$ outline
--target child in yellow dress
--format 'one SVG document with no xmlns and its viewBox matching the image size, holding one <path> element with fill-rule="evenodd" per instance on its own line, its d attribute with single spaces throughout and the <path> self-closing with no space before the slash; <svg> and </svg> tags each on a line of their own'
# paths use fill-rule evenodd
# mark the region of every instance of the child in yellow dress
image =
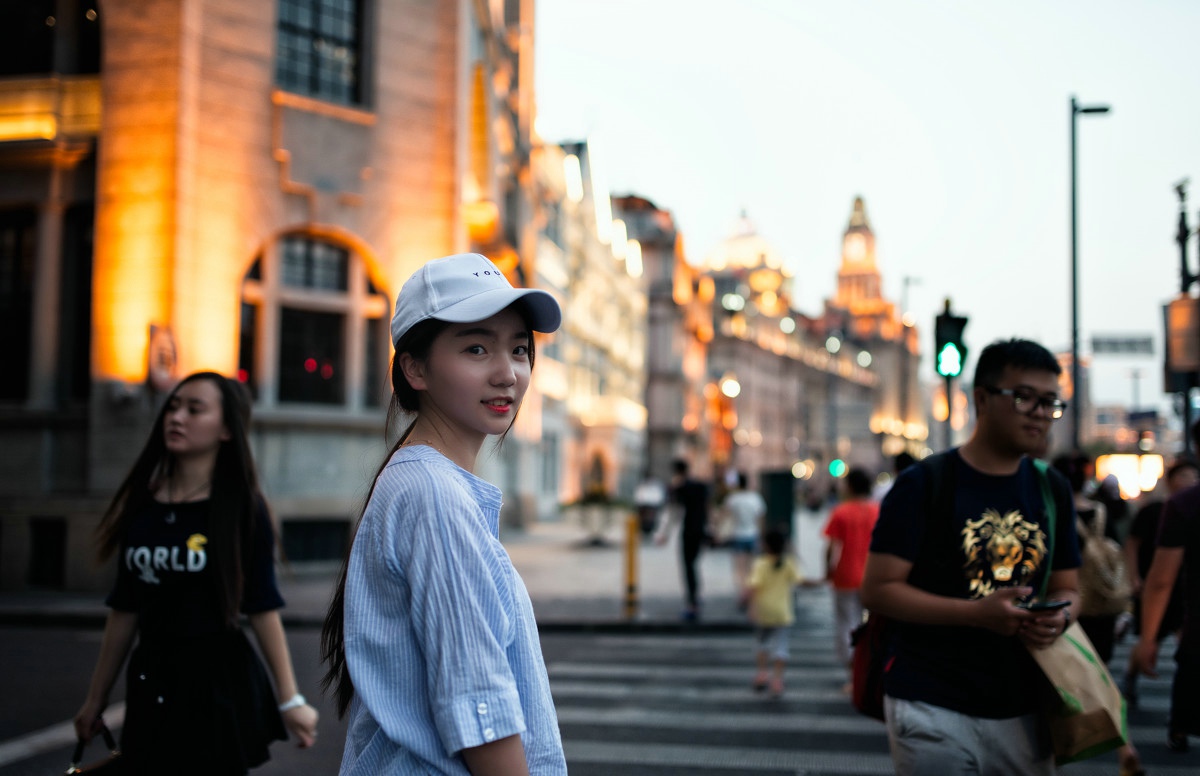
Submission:
<svg viewBox="0 0 1200 776">
<path fill-rule="evenodd" d="M 784 687 L 783 677 L 788 657 L 788 639 L 790 627 L 795 620 L 793 592 L 803 578 L 794 560 L 786 550 L 786 537 L 778 528 L 767 529 L 763 539 L 763 551 L 753 563 L 743 598 L 750 603 L 750 615 L 756 627 L 756 672 L 753 689 L 760 692 L 769 689 L 773 697 L 781 697 Z"/>
</svg>

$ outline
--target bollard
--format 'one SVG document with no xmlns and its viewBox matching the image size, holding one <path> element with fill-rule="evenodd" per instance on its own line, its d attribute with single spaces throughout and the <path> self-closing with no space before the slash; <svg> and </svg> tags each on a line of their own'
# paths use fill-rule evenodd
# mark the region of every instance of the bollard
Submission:
<svg viewBox="0 0 1200 776">
<path fill-rule="evenodd" d="M 635 511 L 627 517 L 625 536 L 625 578 L 624 615 L 626 619 L 631 620 L 636 618 L 638 613 L 638 596 L 637 587 L 638 569 L 637 565 L 638 557 L 638 548 L 640 541 L 640 522 Z"/>
</svg>

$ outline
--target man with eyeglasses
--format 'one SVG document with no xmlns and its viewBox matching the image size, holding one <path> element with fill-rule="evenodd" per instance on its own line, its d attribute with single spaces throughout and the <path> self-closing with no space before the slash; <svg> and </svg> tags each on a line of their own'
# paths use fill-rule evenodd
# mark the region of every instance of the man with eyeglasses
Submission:
<svg viewBox="0 0 1200 776">
<path fill-rule="evenodd" d="M 1038 690 L 1046 682 L 1027 649 L 1047 646 L 1060 636 L 1079 607 L 1077 568 L 1080 564 L 1073 502 L 1068 484 L 1056 471 L 1047 472 L 1057 510 L 1052 541 L 1040 475 L 1031 456 L 1045 450 L 1052 423 L 1063 415 L 1066 404 L 1059 396 L 1060 365 L 1052 354 L 1036 342 L 1016 339 L 994 342 L 980 353 L 974 380 L 975 425 L 968 442 L 905 469 L 882 502 L 861 591 L 863 603 L 873 612 L 891 618 L 891 657 L 884 681 L 887 730 L 896 773 L 1055 774 L 1053 755 L 1037 714 Z M 1039 612 L 1023 607 L 1040 589 L 1049 567 L 1046 599 L 1067 601 L 1064 608 Z"/>
</svg>

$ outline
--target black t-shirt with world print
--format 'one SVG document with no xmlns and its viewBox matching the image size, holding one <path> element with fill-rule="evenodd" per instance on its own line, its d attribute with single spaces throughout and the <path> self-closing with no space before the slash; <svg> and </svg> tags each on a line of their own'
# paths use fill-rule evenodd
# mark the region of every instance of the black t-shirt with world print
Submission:
<svg viewBox="0 0 1200 776">
<path fill-rule="evenodd" d="M 132 522 L 120 546 L 116 582 L 106 602 L 114 610 L 138 613 L 141 637 L 175 639 L 215 635 L 228 629 L 222 613 L 219 586 L 211 556 L 213 549 L 209 543 L 210 501 L 204 500 L 178 504 L 151 503 L 146 511 Z M 274 547 L 273 533 L 264 508 L 256 511 L 249 567 L 243 570 L 245 578 L 241 612 L 249 614 L 281 608 L 284 603 L 276 584 L 273 553 Z"/>
<path fill-rule="evenodd" d="M 912 583 L 934 594 L 965 599 L 979 599 L 1000 588 L 1025 585 L 1040 590 L 1050 546 L 1045 507 L 1037 472 L 1029 459 L 1024 459 L 1015 475 L 989 476 L 971 468 L 954 449 L 947 454 L 948 478 L 954 488 L 952 516 L 925 515 L 928 505 L 939 501 L 927 496 L 927 471 L 920 465 L 907 468 L 883 500 L 872 538 L 870 551 L 897 556 L 914 563 Z M 969 626 L 937 626 L 898 622 L 892 630 L 894 658 L 885 676 L 885 693 L 900 699 L 921 701 L 977 717 L 1007 719 L 1036 709 L 1038 689 L 1045 680 L 1020 639 Z M 1074 509 L 1067 485 L 1054 471 L 1048 474 L 1060 481 L 1054 490 L 1056 511 L 1052 569 L 1060 571 L 1080 566 Z M 921 547 L 927 527 L 936 532 L 936 568 L 933 573 L 918 574 L 918 554 L 923 566 L 931 555 Z"/>
</svg>

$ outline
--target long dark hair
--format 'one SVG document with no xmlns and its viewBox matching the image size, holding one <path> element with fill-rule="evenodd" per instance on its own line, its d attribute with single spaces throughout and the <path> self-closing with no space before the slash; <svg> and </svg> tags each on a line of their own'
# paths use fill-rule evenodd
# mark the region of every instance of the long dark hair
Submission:
<svg viewBox="0 0 1200 776">
<path fill-rule="evenodd" d="M 354 688 L 346 660 L 344 630 L 345 590 L 351 553 L 358 528 L 379 477 L 388 462 L 408 437 L 415 423 L 415 418 L 405 428 L 378 467 L 354 528 L 341 569 L 340 577 L 323 624 L 321 638 L 321 660 L 329 666 L 320 684 L 323 692 L 333 691 L 335 704 L 339 718 L 344 717 L 354 694 Z M 408 352 L 416 361 L 427 361 L 434 340 L 451 324 L 433 319 L 427 319 L 414 325 L 397 343 L 391 371 L 393 395 L 388 411 L 386 430 L 398 425 L 398 417 L 402 412 L 412 414 L 419 410 L 420 391 L 413 389 L 402 372 L 400 355 Z M 530 328 L 529 361 L 532 370 L 535 354 L 533 333 Z M 518 304 L 516 308 L 529 323 L 523 306 Z"/>
<path fill-rule="evenodd" d="M 98 562 L 104 563 L 116 552 L 133 520 L 148 508 L 155 492 L 175 471 L 176 459 L 165 447 L 164 427 L 166 415 L 172 399 L 183 385 L 203 380 L 216 386 L 221 396 L 222 419 L 230 438 L 220 442 L 213 470 L 209 504 L 209 561 L 213 567 L 220 587 L 222 612 L 227 624 L 237 624 L 246 568 L 251 552 L 256 508 L 266 510 L 247 436 L 250 417 L 250 402 L 243 385 L 216 372 L 205 371 L 190 374 L 177 384 L 159 410 L 148 439 L 130 471 L 118 489 L 96 528 Z"/>
</svg>

